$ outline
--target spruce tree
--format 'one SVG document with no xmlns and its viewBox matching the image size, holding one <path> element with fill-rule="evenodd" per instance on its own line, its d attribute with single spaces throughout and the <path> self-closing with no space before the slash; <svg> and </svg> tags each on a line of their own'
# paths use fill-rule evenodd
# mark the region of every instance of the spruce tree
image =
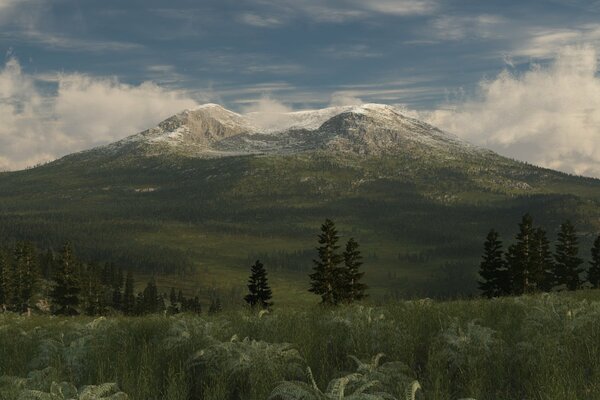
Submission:
<svg viewBox="0 0 600 400">
<path fill-rule="evenodd" d="M 553 259 L 550 247 L 550 243 L 544 230 L 540 228 L 536 228 L 533 233 L 531 260 L 531 275 L 532 289 L 535 290 L 548 292 L 552 289 L 554 282 L 552 272 L 554 268 L 553 263 Z"/>
<path fill-rule="evenodd" d="M 19 307 L 22 311 L 31 306 L 31 300 L 34 294 L 38 278 L 38 258 L 33 243 L 27 242 L 18 244 L 15 254 L 15 261 L 18 277 Z"/>
<path fill-rule="evenodd" d="M 181 303 L 178 304 L 177 294 L 176 293 L 174 288 L 172 287 L 170 292 L 169 299 L 169 304 L 170 302 L 168 309 L 169 314 L 176 314 L 180 311 L 180 307 L 182 307 Z"/>
<path fill-rule="evenodd" d="M 63 247 L 60 255 L 54 279 L 54 286 L 51 291 L 50 295 L 52 303 L 55 308 L 55 314 L 66 315 L 75 315 L 79 313 L 76 308 L 79 304 L 79 298 L 80 288 L 77 274 L 76 261 L 70 243 L 66 243 Z"/>
<path fill-rule="evenodd" d="M 566 285 L 568 290 L 575 290 L 581 287 L 580 273 L 584 270 L 581 266 L 584 261 L 578 257 L 579 248 L 578 245 L 578 240 L 575 228 L 568 220 L 561 225 L 557 240 L 555 255 L 554 276 L 555 285 Z"/>
<path fill-rule="evenodd" d="M 483 259 L 480 264 L 479 276 L 483 279 L 479 282 L 479 288 L 482 292 L 482 295 L 489 298 L 496 297 L 508 294 L 509 290 L 508 279 L 508 272 L 506 268 L 506 264 L 502 257 L 503 256 L 502 243 L 497 232 L 493 228 L 488 234 L 485 241 Z"/>
<path fill-rule="evenodd" d="M 268 283 L 267 272 L 262 263 L 258 259 L 251 268 L 251 274 L 248 283 L 249 294 L 244 297 L 244 300 L 252 307 L 259 307 L 263 309 L 269 309 L 274 303 L 269 301 L 272 297 L 272 292 Z"/>
<path fill-rule="evenodd" d="M 588 270 L 587 276 L 588 280 L 593 287 L 594 288 L 600 288 L 600 234 L 595 240 L 593 246 L 591 250 L 591 254 L 592 258 L 590 262 L 590 266 Z"/>
<path fill-rule="evenodd" d="M 157 286 L 153 277 L 148 283 L 146 287 L 143 292 L 143 313 L 154 313 L 158 312 L 161 307 L 160 303 L 162 299 L 159 296 Z"/>
<path fill-rule="evenodd" d="M 343 288 L 341 292 L 341 300 L 350 303 L 361 300 L 368 296 L 366 293 L 367 285 L 359 281 L 364 277 L 364 272 L 360 272 L 359 269 L 363 264 L 362 260 L 362 256 L 359 250 L 359 245 L 354 238 L 350 238 L 347 243 L 343 254 L 344 264 L 344 279 Z"/>
<path fill-rule="evenodd" d="M 101 272 L 97 264 L 92 263 L 86 266 L 85 270 L 81 273 L 81 284 L 82 294 L 81 298 L 85 314 L 91 316 L 105 314 L 105 304 L 103 300 L 103 290 L 101 282 Z"/>
<path fill-rule="evenodd" d="M 534 286 L 530 275 L 532 267 L 532 250 L 534 231 L 532 218 L 529 214 L 525 214 L 519 226 L 519 232 L 516 237 L 516 243 L 509 247 L 506 256 L 508 272 L 511 290 L 511 294 L 520 295 L 530 291 Z"/>
<path fill-rule="evenodd" d="M 131 271 L 128 271 L 126 276 L 124 292 L 123 297 L 123 304 L 122 311 L 127 315 L 132 315 L 135 311 L 135 305 L 134 284 L 134 280 Z"/>
<path fill-rule="evenodd" d="M 321 227 L 321 233 L 318 241 L 321 246 L 317 248 L 319 259 L 313 261 L 315 265 L 313 269 L 313 273 L 309 275 L 311 282 L 310 292 L 314 293 L 322 296 L 322 304 L 329 305 L 336 305 L 340 299 L 340 292 L 343 286 L 343 270 L 339 266 L 343 261 L 343 257 L 336 252 L 340 248 L 337 244 L 339 238 L 333 221 L 326 219 L 325 223 Z"/>
</svg>

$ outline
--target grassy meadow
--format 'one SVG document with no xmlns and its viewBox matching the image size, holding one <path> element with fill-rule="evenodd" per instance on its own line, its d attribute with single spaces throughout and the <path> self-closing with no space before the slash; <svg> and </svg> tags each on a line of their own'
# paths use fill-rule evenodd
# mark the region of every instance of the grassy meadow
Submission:
<svg viewBox="0 0 600 400">
<path fill-rule="evenodd" d="M 197 399 L 410 399 L 417 380 L 422 389 L 416 392 L 416 398 L 430 400 L 485 399 L 600 400 L 600 293 L 591 289 L 574 293 L 558 293 L 488 300 L 460 300 L 440 302 L 427 299 L 389 303 L 383 306 L 357 305 L 330 309 L 317 306 L 276 307 L 271 313 L 258 315 L 245 309 L 233 309 L 212 315 L 190 315 L 100 318 L 0 315 L 0 399 L 164 399 L 174 400 Z M 114 382 L 119 386 L 91 386 Z M 314 386 L 307 371 L 310 366 Z"/>
</svg>

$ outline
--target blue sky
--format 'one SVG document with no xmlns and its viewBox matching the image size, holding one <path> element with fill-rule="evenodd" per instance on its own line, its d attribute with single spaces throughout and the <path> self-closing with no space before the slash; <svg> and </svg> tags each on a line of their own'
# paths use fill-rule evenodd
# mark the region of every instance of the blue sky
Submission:
<svg viewBox="0 0 600 400">
<path fill-rule="evenodd" d="M 505 127 L 457 125 L 456 120 L 474 119 L 474 109 L 479 103 L 498 108 L 498 104 L 490 104 L 490 85 L 502 83 L 502 74 L 509 73 L 524 95 L 513 107 L 537 106 L 526 92 L 541 89 L 528 86 L 527 76 L 537 73 L 570 74 L 570 68 L 558 65 L 562 53 L 576 60 L 592 53 L 593 63 L 597 63 L 597 50 L 600 45 L 600 1 L 564 0 L 526 0 L 449 1 L 427 0 L 204 0 L 200 1 L 114 0 L 92 1 L 56 0 L 0 0 L 0 48 L 5 52 L 5 65 L 0 78 L 0 117 L 3 102 L 6 119 L 16 125 L 0 133 L 0 168 L 13 169 L 126 136 L 191 103 L 216 102 L 239 112 L 260 107 L 266 98 L 290 109 L 312 108 L 355 101 L 397 104 L 472 141 L 519 158 L 571 172 L 600 175 L 600 150 L 568 149 L 573 159 L 568 166 L 556 164 L 564 154 L 530 158 L 518 152 L 530 145 L 531 133 L 521 142 L 506 143 Z M 87 94 L 107 103 L 129 104 L 128 121 L 117 125 L 101 120 L 77 121 L 73 98 Z M 38 151 L 23 152 L 27 145 L 21 135 L 31 140 L 42 134 L 32 126 L 48 124 L 40 117 L 53 121 L 55 133 L 43 138 Z M 597 85 L 597 64 L 587 66 L 586 79 Z M 114 111 L 105 103 L 97 105 L 107 120 Z M 588 123 L 589 139 L 599 139 L 598 132 Z M 581 157 L 591 160 L 585 167 L 573 167 Z M 94 134 L 78 134 L 93 124 Z M 445 109 L 455 113 L 452 118 L 444 113 Z M 21 84 L 28 93 L 14 89 Z M 569 101 L 563 98 L 556 103 L 566 105 Z M 554 131 L 564 125 L 557 121 Z"/>
</svg>

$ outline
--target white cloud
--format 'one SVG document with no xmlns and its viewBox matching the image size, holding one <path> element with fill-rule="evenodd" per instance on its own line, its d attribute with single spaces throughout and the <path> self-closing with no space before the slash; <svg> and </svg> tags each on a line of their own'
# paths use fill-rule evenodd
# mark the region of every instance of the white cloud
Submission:
<svg viewBox="0 0 600 400">
<path fill-rule="evenodd" d="M 244 13 L 239 16 L 240 21 L 248 25 L 264 28 L 271 28 L 280 26 L 283 22 L 279 19 L 275 17 L 271 16 L 264 16 L 252 13 Z"/>
<path fill-rule="evenodd" d="M 498 38 L 505 34 L 508 22 L 502 17 L 496 15 L 486 14 L 482 14 L 477 16 L 465 16 L 445 15 L 437 17 L 431 21 L 425 33 L 428 37 L 432 35 L 435 39 L 445 41 L 458 41 L 470 38 L 484 39 L 491 38 Z"/>
<path fill-rule="evenodd" d="M 513 53 L 515 56 L 519 56 L 539 58 L 554 58 L 565 46 L 573 46 L 592 45 L 596 47 L 600 47 L 600 24 L 588 24 L 577 28 L 567 29 L 531 28 L 526 35 L 528 39 L 524 41 L 520 41 Z"/>
<path fill-rule="evenodd" d="M 43 93 L 36 85 L 35 77 L 24 72 L 15 58 L 9 60 L 0 72 L 0 163 L 0 169 L 19 169 L 41 162 L 52 160 L 60 156 L 110 142 L 138 132 L 183 109 L 195 106 L 196 102 L 184 93 L 176 91 L 169 91 L 149 82 L 136 86 L 122 84 L 117 79 L 97 78 L 79 74 L 60 74 L 53 77 L 45 76 L 45 82 L 54 81 L 57 85 L 57 92 L 52 94 Z"/>
<path fill-rule="evenodd" d="M 551 65 L 544 68 L 537 66 L 525 73 L 517 75 L 504 71 L 494 79 L 481 82 L 477 97 L 459 104 L 452 105 L 449 110 L 440 110 L 432 113 L 428 119 L 430 123 L 461 136 L 472 142 L 495 150 L 504 155 L 547 167 L 577 174 L 600 177 L 600 80 L 598 73 L 597 53 L 594 47 L 569 47 L 562 50 Z"/>
<path fill-rule="evenodd" d="M 285 115 L 293 110 L 292 109 L 280 102 L 269 97 L 263 97 L 259 99 L 243 108 L 243 113 L 247 115 L 254 125 L 260 128 L 269 129 L 273 129 L 280 126 L 288 126 L 289 116 Z"/>
<path fill-rule="evenodd" d="M 330 106 L 348 106 L 359 105 L 364 103 L 359 97 L 354 96 L 342 91 L 343 92 L 334 92 L 331 96 Z"/>
</svg>

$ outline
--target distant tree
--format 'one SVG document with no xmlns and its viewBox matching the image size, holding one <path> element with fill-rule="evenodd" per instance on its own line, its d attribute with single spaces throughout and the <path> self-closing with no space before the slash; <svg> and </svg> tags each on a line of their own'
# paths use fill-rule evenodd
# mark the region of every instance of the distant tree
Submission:
<svg viewBox="0 0 600 400">
<path fill-rule="evenodd" d="M 80 288 L 77 275 L 76 262 L 70 243 L 66 243 L 61 252 L 54 279 L 54 286 L 51 291 L 50 296 L 55 309 L 55 314 L 68 315 L 75 315 L 79 313 L 76 308 L 79 304 L 79 298 Z"/>
<path fill-rule="evenodd" d="M 215 314 L 221 311 L 222 311 L 222 306 L 220 298 L 218 296 L 211 298 L 211 303 L 209 307 L 208 312 L 210 314 Z"/>
<path fill-rule="evenodd" d="M 54 270 L 56 261 L 53 251 L 49 249 L 40 256 L 40 269 L 42 277 L 47 280 L 51 280 L 54 274 Z"/>
<path fill-rule="evenodd" d="M 270 301 L 272 297 L 272 292 L 268 283 L 267 272 L 262 263 L 258 259 L 251 268 L 251 274 L 248 283 L 249 294 L 244 297 L 244 300 L 252 307 L 258 307 L 264 309 L 268 309 L 274 304 Z"/>
<path fill-rule="evenodd" d="M 534 233 L 533 220 L 529 214 L 525 214 L 519 226 L 519 232 L 516 237 L 516 243 L 510 246 L 506 254 L 506 259 L 508 270 L 509 278 L 511 285 L 511 294 L 519 295 L 531 291 L 535 286 L 531 276 L 532 262 L 532 250 Z"/>
<path fill-rule="evenodd" d="M 105 305 L 103 293 L 103 287 L 101 281 L 101 272 L 99 267 L 96 263 L 92 263 L 86 266 L 84 273 L 81 274 L 81 283 L 83 308 L 86 315 L 101 315 L 105 313 Z"/>
<path fill-rule="evenodd" d="M 550 243 L 544 230 L 540 228 L 536 228 L 533 232 L 531 258 L 531 291 L 535 290 L 544 291 L 550 291 L 554 285 L 554 281 L 552 272 L 554 268 L 553 263 L 553 257 L 550 247 Z"/>
<path fill-rule="evenodd" d="M 191 307 L 189 311 L 191 311 L 197 314 L 201 314 L 201 310 L 202 310 L 199 298 L 198 296 L 194 297 L 194 298 L 191 303 Z"/>
<path fill-rule="evenodd" d="M 584 271 L 582 269 L 583 260 L 577 256 L 579 251 L 577 234 L 574 226 L 568 220 L 561 225 L 557 240 L 555 255 L 554 274 L 554 280 L 556 285 L 566 285 L 568 290 L 575 290 L 581 287 L 580 273 Z"/>
<path fill-rule="evenodd" d="M 364 277 L 364 272 L 360 272 L 359 268 L 363 265 L 361 252 L 358 250 L 359 245 L 354 238 L 350 238 L 347 243 L 343 255 L 344 262 L 343 279 L 343 287 L 341 291 L 341 301 L 350 302 L 359 301 L 368 296 L 366 293 L 367 285 L 359 281 Z"/>
<path fill-rule="evenodd" d="M 590 266 L 588 270 L 587 278 L 591 285 L 595 288 L 600 288 L 600 234 L 594 242 L 591 252 L 592 258 L 590 262 Z"/>
<path fill-rule="evenodd" d="M 493 228 L 488 234 L 484 246 L 484 250 L 483 259 L 480 264 L 479 274 L 483 280 L 478 282 L 483 296 L 490 298 L 505 295 L 510 292 L 510 286 L 508 280 L 508 272 L 506 268 L 506 264 L 503 258 L 503 246 L 498 233 Z"/>
<path fill-rule="evenodd" d="M 131 271 L 128 271 L 126 277 L 123 298 L 123 303 L 122 310 L 124 314 L 128 315 L 132 315 L 135 311 L 135 307 L 134 284 L 134 280 Z"/>
<path fill-rule="evenodd" d="M 178 300 L 177 295 L 174 288 L 172 286 L 169 297 L 169 302 L 168 313 L 171 314 L 176 314 L 180 312 L 181 303 Z"/>
<path fill-rule="evenodd" d="M 122 306 L 123 296 L 122 292 L 124 284 L 124 277 L 122 268 L 117 268 L 119 269 L 115 269 L 113 278 L 112 287 L 112 305 L 114 309 L 118 310 L 122 310 Z"/>
<path fill-rule="evenodd" d="M 143 308 L 142 306 L 143 313 L 155 313 L 160 311 L 161 307 L 162 298 L 160 298 L 156 284 L 153 277 L 148 283 L 146 287 L 143 292 Z"/>
<path fill-rule="evenodd" d="M 343 270 L 339 266 L 343 261 L 343 257 L 337 253 L 339 237 L 335 228 L 334 222 L 327 218 L 321 228 L 321 233 L 318 237 L 318 241 L 321 246 L 317 247 L 318 255 L 318 260 L 313 260 L 314 264 L 313 273 L 309 274 L 311 281 L 311 286 L 309 291 L 321 296 L 322 300 L 322 304 L 331 305 L 337 304 L 340 297 L 340 291 L 343 285 Z"/>
</svg>

